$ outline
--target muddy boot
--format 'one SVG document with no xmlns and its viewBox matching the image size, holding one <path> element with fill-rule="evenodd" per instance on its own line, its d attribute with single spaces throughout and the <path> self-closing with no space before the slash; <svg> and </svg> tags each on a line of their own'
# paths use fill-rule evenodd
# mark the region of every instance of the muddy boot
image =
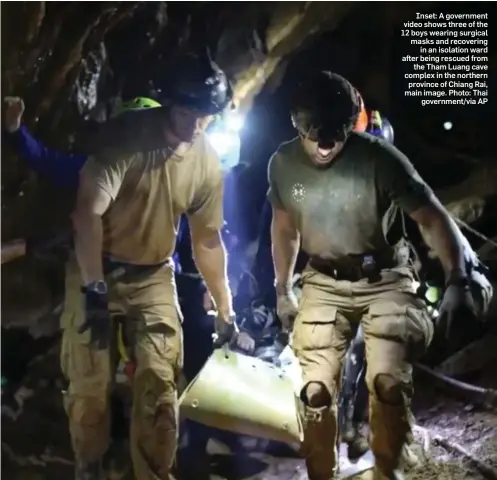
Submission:
<svg viewBox="0 0 497 480">
<path fill-rule="evenodd" d="M 341 437 L 344 442 L 348 444 L 352 443 L 357 436 L 358 432 L 357 427 L 354 421 L 354 403 L 350 401 L 348 402 L 344 402 L 343 407 L 343 417 L 342 422 Z"/>
<path fill-rule="evenodd" d="M 106 475 L 105 477 L 103 467 L 101 459 L 96 461 L 87 463 L 79 462 L 76 463 L 75 474 L 75 480 L 106 480 Z"/>
<path fill-rule="evenodd" d="M 348 450 L 348 457 L 352 460 L 358 459 L 363 455 L 369 450 L 369 443 L 367 439 L 356 427 L 357 434 L 351 442 L 347 442 Z"/>
<path fill-rule="evenodd" d="M 304 443 L 302 447 L 302 452 L 305 458 L 307 471 L 309 480 L 330 480 L 334 478 L 337 472 L 338 466 L 338 451 L 336 443 L 337 426 L 336 419 L 336 408 L 323 407 L 317 408 L 305 407 L 305 417 L 304 426 L 305 432 Z"/>
<path fill-rule="evenodd" d="M 402 451 L 402 455 L 400 463 L 401 466 L 406 469 L 412 469 L 417 468 L 423 464 L 424 462 L 422 447 L 414 443 L 409 444 L 411 445 L 405 444 Z"/>
</svg>

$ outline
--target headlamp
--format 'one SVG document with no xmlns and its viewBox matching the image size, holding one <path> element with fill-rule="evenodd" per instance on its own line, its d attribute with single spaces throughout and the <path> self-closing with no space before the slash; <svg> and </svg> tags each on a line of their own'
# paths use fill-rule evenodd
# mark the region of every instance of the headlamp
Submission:
<svg viewBox="0 0 497 480">
<path fill-rule="evenodd" d="M 237 165 L 239 161 L 240 153 L 240 138 L 239 133 L 243 127 L 243 117 L 231 110 L 221 115 L 217 115 L 207 130 L 207 135 L 210 141 L 220 158 L 223 170 L 228 170 Z"/>
<path fill-rule="evenodd" d="M 242 116 L 234 112 L 228 112 L 225 116 L 224 122 L 225 120 L 226 129 L 233 132 L 240 132 L 243 128 L 244 124 L 244 120 Z"/>
</svg>

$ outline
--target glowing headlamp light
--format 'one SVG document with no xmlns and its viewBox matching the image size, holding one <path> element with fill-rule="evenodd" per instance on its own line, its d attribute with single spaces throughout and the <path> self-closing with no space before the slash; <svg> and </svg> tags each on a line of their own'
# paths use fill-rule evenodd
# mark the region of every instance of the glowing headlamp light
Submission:
<svg viewBox="0 0 497 480">
<path fill-rule="evenodd" d="M 219 156 L 224 170 L 227 170 L 238 164 L 240 152 L 240 140 L 239 133 L 243 127 L 243 117 L 233 112 L 227 112 L 222 117 L 218 118 L 206 132 L 211 144 L 214 148 Z"/>
<path fill-rule="evenodd" d="M 230 131 L 236 132 L 240 132 L 243 128 L 244 124 L 244 120 L 243 117 L 235 113 L 231 112 L 227 114 L 225 119 L 226 129 Z"/>
<path fill-rule="evenodd" d="M 239 148 L 239 142 L 238 135 L 231 132 L 221 131 L 215 131 L 208 134 L 209 140 L 219 156 L 222 157 L 226 156 L 234 148 Z"/>
</svg>

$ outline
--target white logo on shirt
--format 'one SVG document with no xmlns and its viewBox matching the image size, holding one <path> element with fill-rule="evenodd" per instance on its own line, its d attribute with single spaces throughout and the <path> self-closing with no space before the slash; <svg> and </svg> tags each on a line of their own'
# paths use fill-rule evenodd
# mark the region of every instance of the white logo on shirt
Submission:
<svg viewBox="0 0 497 480">
<path fill-rule="evenodd" d="M 294 200 L 298 203 L 300 203 L 304 200 L 305 194 L 305 189 L 303 185 L 299 183 L 296 183 L 292 188 L 292 196 Z"/>
</svg>

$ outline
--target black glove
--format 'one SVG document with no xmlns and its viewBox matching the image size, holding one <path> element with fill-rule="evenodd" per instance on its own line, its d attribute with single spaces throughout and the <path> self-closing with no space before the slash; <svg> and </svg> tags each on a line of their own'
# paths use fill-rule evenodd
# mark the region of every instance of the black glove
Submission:
<svg viewBox="0 0 497 480">
<path fill-rule="evenodd" d="M 235 315 L 231 315 L 229 323 L 218 315 L 215 318 L 215 334 L 213 344 L 214 348 L 219 348 L 235 339 L 239 332 L 239 330 L 235 320 Z"/>
<path fill-rule="evenodd" d="M 452 343 L 451 338 L 453 334 L 459 335 L 463 333 L 464 328 L 456 332 L 463 325 L 476 319 L 475 307 L 469 285 L 467 279 L 459 279 L 448 283 L 445 291 L 443 295 L 439 311 L 439 316 L 437 320 L 437 327 L 444 335 L 446 340 Z"/>
<path fill-rule="evenodd" d="M 90 345 L 100 350 L 108 349 L 110 342 L 110 316 L 108 308 L 108 299 L 107 294 L 99 293 L 83 289 L 83 292 L 85 296 L 85 311 L 86 317 L 85 321 L 78 331 L 81 335 L 89 329 L 91 338 Z"/>
</svg>

